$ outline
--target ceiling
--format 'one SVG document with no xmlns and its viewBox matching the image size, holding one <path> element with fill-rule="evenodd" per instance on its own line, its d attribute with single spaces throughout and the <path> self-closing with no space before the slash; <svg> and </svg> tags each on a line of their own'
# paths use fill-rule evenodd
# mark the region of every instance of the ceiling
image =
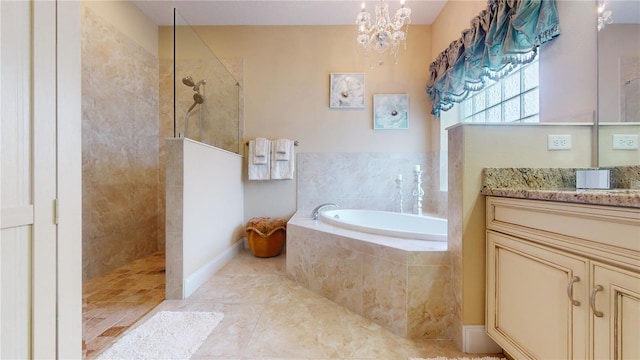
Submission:
<svg viewBox="0 0 640 360">
<path fill-rule="evenodd" d="M 612 13 L 612 17 L 613 23 L 620 23 L 635 24 L 640 23 L 640 0 L 610 0 L 605 2 L 606 6 L 606 10 L 610 10 Z"/>
<path fill-rule="evenodd" d="M 194 26 L 201 25 L 354 25 L 356 16 L 361 8 L 362 0 L 133 0 L 132 2 L 146 14 L 152 21 L 161 26 L 173 26 L 173 9 L 175 8 L 189 24 Z M 412 10 L 411 19 L 411 24 L 431 24 L 445 5 L 446 0 L 407 0 L 406 5 Z M 399 0 L 387 1 L 392 15 L 400 6 Z M 367 10 L 373 14 L 375 6 L 379 1 L 369 0 L 365 2 Z"/>
<path fill-rule="evenodd" d="M 356 16 L 360 9 L 363 1 L 359 0 L 131 0 L 139 8 L 156 24 L 162 26 L 173 26 L 173 10 L 175 7 L 187 23 L 194 26 L 201 25 L 354 25 Z M 431 24 L 443 8 L 447 0 L 407 0 L 406 4 L 412 11 L 411 24 Z M 605 0 L 608 10 L 612 10 L 614 23 L 640 23 L 640 0 Z M 366 9 L 373 14 L 375 6 L 380 1 L 374 0 L 366 0 Z M 399 8 L 399 0 L 388 0 L 391 15 Z M 469 0 L 473 1 L 487 1 L 485 0 Z"/>
</svg>

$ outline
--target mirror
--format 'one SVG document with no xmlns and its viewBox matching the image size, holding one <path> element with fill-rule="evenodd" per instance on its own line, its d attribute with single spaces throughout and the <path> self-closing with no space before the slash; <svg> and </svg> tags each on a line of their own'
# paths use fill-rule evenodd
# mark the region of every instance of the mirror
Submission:
<svg viewBox="0 0 640 360">
<path fill-rule="evenodd" d="M 603 22 L 598 33 L 598 166 L 602 167 L 632 165 L 640 165 L 640 151 L 637 147 L 640 140 L 640 0 L 597 0 L 599 20 Z"/>
</svg>

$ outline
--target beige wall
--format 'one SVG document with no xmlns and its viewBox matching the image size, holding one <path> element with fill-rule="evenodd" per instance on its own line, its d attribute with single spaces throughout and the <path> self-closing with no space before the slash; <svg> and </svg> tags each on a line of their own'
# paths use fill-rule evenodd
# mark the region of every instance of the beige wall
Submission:
<svg viewBox="0 0 640 360">
<path fill-rule="evenodd" d="M 546 149 L 547 134 L 572 134 L 572 140 L 577 149 L 590 146 L 592 125 L 569 125 L 505 124 L 489 125 L 465 124 L 449 128 L 449 241 L 452 263 L 452 280 L 454 296 L 454 323 L 451 336 L 462 349 L 462 328 L 466 325 L 484 325 L 485 285 L 485 199 L 481 193 L 481 170 L 487 167 L 590 167 L 590 153 L 579 150 L 550 151 Z"/>
<path fill-rule="evenodd" d="M 432 25 L 432 58 L 429 63 L 434 60 L 437 55 L 448 47 L 451 42 L 461 37 L 461 32 L 465 29 L 470 28 L 470 21 L 483 10 L 486 9 L 487 2 L 478 0 L 470 0 L 466 1 L 448 1 Z"/>
<path fill-rule="evenodd" d="M 407 50 L 401 49 L 397 66 L 388 59 L 385 66 L 369 68 L 363 54 L 355 45 L 355 30 L 353 26 L 281 26 L 195 27 L 196 31 L 219 58 L 242 58 L 244 62 L 244 132 L 246 140 L 261 136 L 269 138 L 290 138 L 300 141 L 297 152 L 437 152 L 437 145 L 428 140 L 432 131 L 430 127 L 428 98 L 424 89 L 429 60 L 431 56 L 431 35 L 429 26 L 412 26 L 409 31 Z M 295 181 L 249 182 L 245 177 L 245 220 L 255 216 L 290 217 L 296 210 Z M 379 93 L 409 93 L 409 130 L 372 131 L 372 95 Z M 333 72 L 354 72 L 365 73 L 366 94 L 365 109 L 331 110 L 328 105 L 330 74 Z M 161 27 L 160 35 L 161 49 L 171 48 L 165 44 L 171 41 L 170 30 Z"/>
</svg>

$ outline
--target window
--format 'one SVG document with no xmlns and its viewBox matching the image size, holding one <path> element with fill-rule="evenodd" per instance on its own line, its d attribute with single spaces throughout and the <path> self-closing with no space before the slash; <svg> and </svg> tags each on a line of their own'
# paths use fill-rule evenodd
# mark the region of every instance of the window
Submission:
<svg viewBox="0 0 640 360">
<path fill-rule="evenodd" d="M 473 93 L 461 103 L 460 122 L 484 122 L 488 123 L 501 122 L 539 122 L 539 95 L 538 91 L 539 73 L 538 60 L 519 67 L 510 74 L 497 82 L 489 80 L 483 89 Z"/>
<path fill-rule="evenodd" d="M 479 91 L 471 93 L 469 97 L 448 111 L 441 113 L 440 122 L 440 191 L 447 191 L 448 185 L 448 136 L 446 128 L 459 122 L 470 123 L 530 122 L 539 122 L 539 71 L 538 58 L 528 64 L 520 66 L 514 70 L 508 75 L 498 81 L 487 80 L 485 87 Z"/>
</svg>

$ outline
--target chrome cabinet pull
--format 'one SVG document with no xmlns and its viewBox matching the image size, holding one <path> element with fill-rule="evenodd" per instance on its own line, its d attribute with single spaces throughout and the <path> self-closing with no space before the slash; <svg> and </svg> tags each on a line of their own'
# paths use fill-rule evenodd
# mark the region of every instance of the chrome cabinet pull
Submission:
<svg viewBox="0 0 640 360">
<path fill-rule="evenodd" d="M 577 276 L 573 276 L 570 281 L 567 288 L 567 294 L 573 306 L 580 306 L 580 301 L 573 299 L 573 287 L 574 283 L 580 282 L 580 278 Z"/>
<path fill-rule="evenodd" d="M 593 312 L 596 317 L 603 317 L 603 312 L 599 311 L 596 310 L 595 301 L 596 293 L 604 290 L 603 286 L 599 285 L 595 285 L 597 286 L 592 290 L 590 297 L 590 306 Z"/>
</svg>

